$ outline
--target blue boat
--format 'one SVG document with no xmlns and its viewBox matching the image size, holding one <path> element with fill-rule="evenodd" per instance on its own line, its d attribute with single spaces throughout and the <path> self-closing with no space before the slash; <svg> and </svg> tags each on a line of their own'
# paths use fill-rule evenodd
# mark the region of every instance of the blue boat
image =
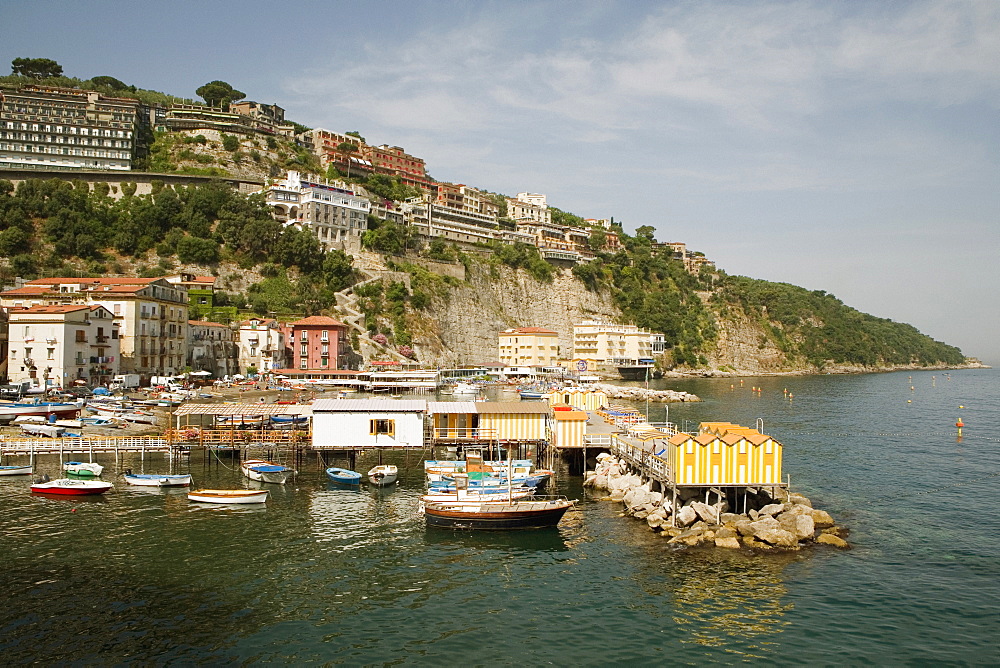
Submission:
<svg viewBox="0 0 1000 668">
<path fill-rule="evenodd" d="M 331 467 L 326 469 L 326 473 L 330 480 L 338 484 L 350 486 L 359 486 L 362 476 L 360 473 L 342 468 Z"/>
</svg>

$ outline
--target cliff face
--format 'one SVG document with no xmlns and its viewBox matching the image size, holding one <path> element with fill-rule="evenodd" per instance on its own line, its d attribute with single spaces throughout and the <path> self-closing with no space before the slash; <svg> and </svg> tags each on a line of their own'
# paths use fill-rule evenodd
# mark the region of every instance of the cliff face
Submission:
<svg viewBox="0 0 1000 668">
<path fill-rule="evenodd" d="M 570 356 L 573 348 L 573 324 L 588 318 L 617 319 L 622 316 L 607 294 L 590 292 L 567 270 L 560 270 L 552 283 L 540 283 L 525 272 L 503 266 L 494 268 L 478 263 L 471 266 L 465 283 L 451 290 L 446 297 L 435 298 L 429 308 L 418 316 L 411 317 L 409 324 L 415 335 L 417 353 L 421 362 L 443 366 L 498 360 L 498 333 L 508 328 L 535 326 L 558 331 L 561 356 Z"/>
</svg>

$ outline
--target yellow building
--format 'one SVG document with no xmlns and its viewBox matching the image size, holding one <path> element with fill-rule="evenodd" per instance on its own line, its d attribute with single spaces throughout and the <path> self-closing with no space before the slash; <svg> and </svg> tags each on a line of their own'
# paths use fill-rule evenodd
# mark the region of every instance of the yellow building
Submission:
<svg viewBox="0 0 1000 668">
<path fill-rule="evenodd" d="M 521 328 L 509 329 L 499 333 L 499 361 L 508 367 L 521 366 L 555 366 L 559 355 L 559 341 L 557 332 L 539 327 L 523 327 Z"/>
<path fill-rule="evenodd" d="M 589 411 L 595 411 L 604 406 L 608 406 L 609 402 L 607 394 L 602 391 L 597 391 L 580 388 L 565 388 L 553 392 L 547 395 L 550 405 L 561 404 L 566 404 L 578 409 Z"/>
<path fill-rule="evenodd" d="M 703 486 L 718 485 L 776 485 L 782 483 L 782 446 L 780 442 L 755 430 L 730 423 L 702 423 L 697 437 L 682 432 L 670 438 L 660 457 L 668 462 L 677 485 Z"/>
<path fill-rule="evenodd" d="M 552 445 L 556 448 L 579 448 L 583 446 L 588 416 L 586 412 L 581 410 L 573 410 L 566 406 L 562 406 L 563 410 L 556 408 L 552 414 Z"/>
</svg>

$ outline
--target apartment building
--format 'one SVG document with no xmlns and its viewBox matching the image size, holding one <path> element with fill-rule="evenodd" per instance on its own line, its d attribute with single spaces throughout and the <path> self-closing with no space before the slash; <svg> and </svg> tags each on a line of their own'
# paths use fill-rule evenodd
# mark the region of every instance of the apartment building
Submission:
<svg viewBox="0 0 1000 668">
<path fill-rule="evenodd" d="M 247 103 L 258 106 L 246 109 L 251 113 L 245 114 L 234 111 L 230 106 L 230 111 L 226 111 L 221 108 L 202 105 L 184 104 L 172 104 L 161 114 L 157 116 L 156 129 L 176 132 L 185 131 L 211 130 L 223 133 L 246 136 L 261 135 L 279 136 L 290 138 L 294 137 L 294 124 L 273 121 L 263 107 L 281 109 L 275 105 L 259 105 L 255 103 Z"/>
<path fill-rule="evenodd" d="M 187 339 L 188 301 L 187 290 L 181 285 L 173 285 L 164 278 L 81 278 L 59 277 L 32 280 L 20 287 L 0 293 L 0 305 L 6 308 L 25 308 L 37 305 L 100 305 L 110 311 L 119 322 L 120 350 L 119 373 L 135 373 L 147 378 L 153 375 L 175 375 L 183 370 L 187 356 Z"/>
<path fill-rule="evenodd" d="M 519 193 L 517 198 L 507 198 L 507 217 L 518 222 L 525 222 L 530 221 L 546 225 L 551 224 L 551 213 L 548 209 L 545 194 Z"/>
<path fill-rule="evenodd" d="M 51 304 L 9 309 L 9 323 L 8 368 L 10 381 L 14 383 L 28 382 L 42 388 L 71 386 L 78 381 L 91 386 L 108 383 L 119 371 L 121 337 L 119 320 L 104 306 L 93 304 Z"/>
<path fill-rule="evenodd" d="M 29 84 L 21 89 L 0 89 L 0 167 L 48 169 L 130 170 L 134 154 L 135 131 L 139 120 L 139 103 L 135 100 L 105 96 L 96 92 Z"/>
<path fill-rule="evenodd" d="M 255 372 L 263 374 L 285 366 L 285 337 L 280 324 L 275 319 L 253 318 L 239 324 L 238 340 L 239 348 L 238 361 L 239 367 L 243 373 Z"/>
<path fill-rule="evenodd" d="M 209 371 L 217 378 L 238 373 L 239 367 L 239 347 L 232 328 L 228 325 L 209 321 L 188 320 L 188 349 L 187 364 L 193 371 Z"/>
<path fill-rule="evenodd" d="M 347 325 L 327 316 L 311 316 L 306 318 L 286 324 L 284 330 L 287 336 L 287 349 L 286 356 L 292 368 L 296 369 L 327 370 L 344 368 L 344 360 L 351 350 L 346 335 Z"/>
<path fill-rule="evenodd" d="M 342 187 L 305 180 L 297 171 L 289 171 L 285 179 L 277 181 L 264 189 L 265 202 L 271 207 L 275 219 L 287 225 L 292 225 L 311 231 L 326 248 L 353 236 L 358 238 L 367 228 L 367 218 L 372 208 L 369 200 L 346 188 L 346 184 Z"/>
<path fill-rule="evenodd" d="M 662 348 L 664 341 L 663 335 L 644 330 L 630 324 L 620 324 L 597 320 L 588 320 L 574 326 L 573 338 L 574 344 L 573 358 L 600 364 L 637 364 L 641 361 L 653 359 L 655 341 Z"/>
<path fill-rule="evenodd" d="M 558 332 L 538 327 L 523 327 L 505 330 L 499 333 L 499 361 L 506 367 L 514 367 L 521 366 L 532 367 L 555 366 L 559 356 Z"/>
</svg>

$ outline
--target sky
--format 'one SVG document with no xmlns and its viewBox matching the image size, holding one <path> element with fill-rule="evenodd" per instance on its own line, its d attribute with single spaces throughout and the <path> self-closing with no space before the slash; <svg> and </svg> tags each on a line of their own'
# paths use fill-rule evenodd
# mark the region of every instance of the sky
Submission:
<svg viewBox="0 0 1000 668">
<path fill-rule="evenodd" d="M 200 84 L 221 78 L 256 101 L 282 105 L 291 121 L 335 131 L 359 131 L 369 143 L 394 145 L 424 159 L 432 177 L 511 195 L 526 191 L 546 194 L 551 205 L 587 218 L 614 218 L 630 233 L 643 224 L 653 226 L 658 241 L 683 241 L 728 273 L 825 290 L 862 312 L 902 322 L 994 365 L 1000 359 L 1000 0 L 960 1 L 643 2 L 400 1 L 196 2 L 0 0 L 0 64 L 19 57 L 54 58 L 71 77 L 110 75 L 140 87 L 192 98 Z"/>
</svg>

